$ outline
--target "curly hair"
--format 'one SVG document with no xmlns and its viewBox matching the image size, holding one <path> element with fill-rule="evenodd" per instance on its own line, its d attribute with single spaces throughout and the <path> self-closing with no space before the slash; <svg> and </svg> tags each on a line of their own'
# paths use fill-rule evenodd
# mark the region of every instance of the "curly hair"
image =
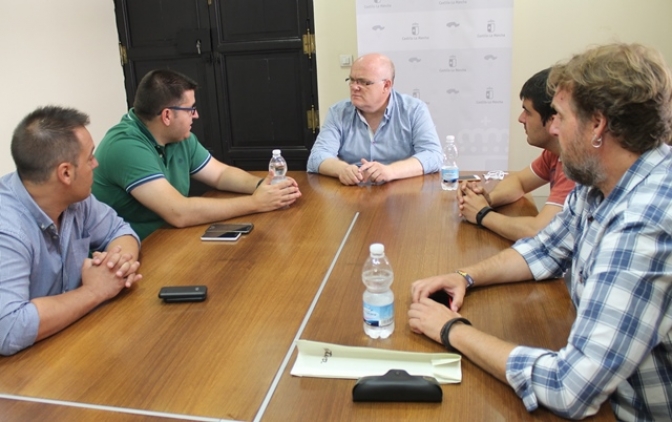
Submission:
<svg viewBox="0 0 672 422">
<path fill-rule="evenodd" d="M 573 56 L 567 63 L 555 65 L 551 70 L 548 81 L 549 92 L 566 91 L 572 94 L 572 108 L 584 122 L 598 112 L 607 118 L 607 129 L 618 141 L 624 149 L 639 154 L 659 146 L 663 142 L 670 144 L 672 132 L 672 76 L 661 54 L 654 49 L 638 44 L 626 44 L 618 43 L 591 48 L 582 54 Z"/>
</svg>

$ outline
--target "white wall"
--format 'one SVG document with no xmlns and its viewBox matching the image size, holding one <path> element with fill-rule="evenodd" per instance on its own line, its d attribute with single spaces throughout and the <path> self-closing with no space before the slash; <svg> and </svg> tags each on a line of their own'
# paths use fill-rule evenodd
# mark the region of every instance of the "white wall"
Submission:
<svg viewBox="0 0 672 422">
<path fill-rule="evenodd" d="M 13 171 L 15 167 L 10 154 L 11 136 L 15 127 L 24 116 L 39 106 L 46 105 L 59 105 L 73 107 L 90 114 L 91 119 L 90 130 L 95 141 L 99 141 L 108 129 L 118 121 L 126 110 L 124 82 L 118 51 L 118 38 L 112 0 L 38 0 L 22 1 L 0 0 L 0 79 L 3 83 L 3 96 L 0 102 L 0 175 Z"/>
<path fill-rule="evenodd" d="M 117 32 L 112 0 L 42 0 L 20 1 L 0 0 L 0 75 L 6 88 L 0 106 L 0 175 L 12 171 L 14 166 L 9 153 L 11 134 L 19 120 L 38 105 L 59 104 L 75 107 L 90 114 L 92 121 L 90 129 L 96 141 L 100 140 L 108 128 L 117 122 L 126 109 L 122 69 L 119 64 Z M 627 0 L 514 0 L 513 61 L 509 169 L 521 169 L 539 154 L 538 149 L 527 146 L 523 129 L 517 121 L 520 108 L 518 92 L 525 80 L 537 71 L 583 50 L 589 45 L 617 41 L 645 43 L 659 49 L 665 56 L 668 64 L 672 64 L 672 39 L 669 35 L 669 18 L 672 14 L 672 0 L 650 0 L 635 2 Z M 339 54 L 357 55 L 355 0 L 314 0 L 316 36 L 319 107 L 322 119 L 331 104 L 349 95 L 345 81 L 350 69 L 339 67 Z"/>
</svg>

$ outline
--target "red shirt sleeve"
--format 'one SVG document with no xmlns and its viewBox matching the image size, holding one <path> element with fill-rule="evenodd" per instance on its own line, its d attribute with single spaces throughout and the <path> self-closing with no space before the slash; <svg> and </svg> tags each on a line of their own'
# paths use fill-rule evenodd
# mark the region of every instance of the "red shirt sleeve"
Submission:
<svg viewBox="0 0 672 422">
<path fill-rule="evenodd" d="M 575 184 L 572 180 L 568 179 L 564 173 L 562 163 L 557 155 L 545 149 L 540 156 L 531 163 L 530 168 L 538 177 L 550 183 L 550 193 L 545 203 L 552 205 L 563 206 L 567 195 L 574 188 Z"/>
</svg>

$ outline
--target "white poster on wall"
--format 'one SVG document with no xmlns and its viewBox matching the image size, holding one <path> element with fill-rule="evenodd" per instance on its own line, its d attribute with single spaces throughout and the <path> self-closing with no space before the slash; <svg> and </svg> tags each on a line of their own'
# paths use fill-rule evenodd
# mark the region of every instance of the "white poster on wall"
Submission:
<svg viewBox="0 0 672 422">
<path fill-rule="evenodd" d="M 396 68 L 395 90 L 422 99 L 428 106 L 441 139 L 454 134 L 460 155 L 459 166 L 466 170 L 507 170 L 509 128 L 513 0 L 357 0 L 358 55 L 375 52 L 384 54 L 391 58 Z"/>
</svg>

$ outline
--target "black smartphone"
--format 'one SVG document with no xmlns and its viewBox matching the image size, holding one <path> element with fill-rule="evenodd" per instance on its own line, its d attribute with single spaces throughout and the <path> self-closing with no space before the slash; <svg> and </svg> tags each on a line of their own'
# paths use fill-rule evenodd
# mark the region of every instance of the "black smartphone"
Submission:
<svg viewBox="0 0 672 422">
<path fill-rule="evenodd" d="M 168 303 L 181 302 L 197 302 L 204 301 L 207 296 L 207 286 L 203 285 L 196 285 L 194 286 L 166 286 L 161 288 L 158 297 Z"/>
<path fill-rule="evenodd" d="M 239 232 L 243 234 L 248 234 L 253 230 L 254 226 L 252 223 L 219 223 L 211 225 L 207 228 L 205 233 L 220 232 Z"/>
<path fill-rule="evenodd" d="M 218 232 L 212 231 L 210 232 L 206 231 L 201 237 L 201 241 L 207 241 L 230 242 L 234 242 L 238 240 L 242 236 L 242 232 L 234 232 L 230 231 L 224 232 Z"/>
<path fill-rule="evenodd" d="M 444 305 L 449 308 L 452 302 L 452 298 L 445 290 L 441 289 L 429 295 L 429 298 L 435 301 Z"/>
</svg>

